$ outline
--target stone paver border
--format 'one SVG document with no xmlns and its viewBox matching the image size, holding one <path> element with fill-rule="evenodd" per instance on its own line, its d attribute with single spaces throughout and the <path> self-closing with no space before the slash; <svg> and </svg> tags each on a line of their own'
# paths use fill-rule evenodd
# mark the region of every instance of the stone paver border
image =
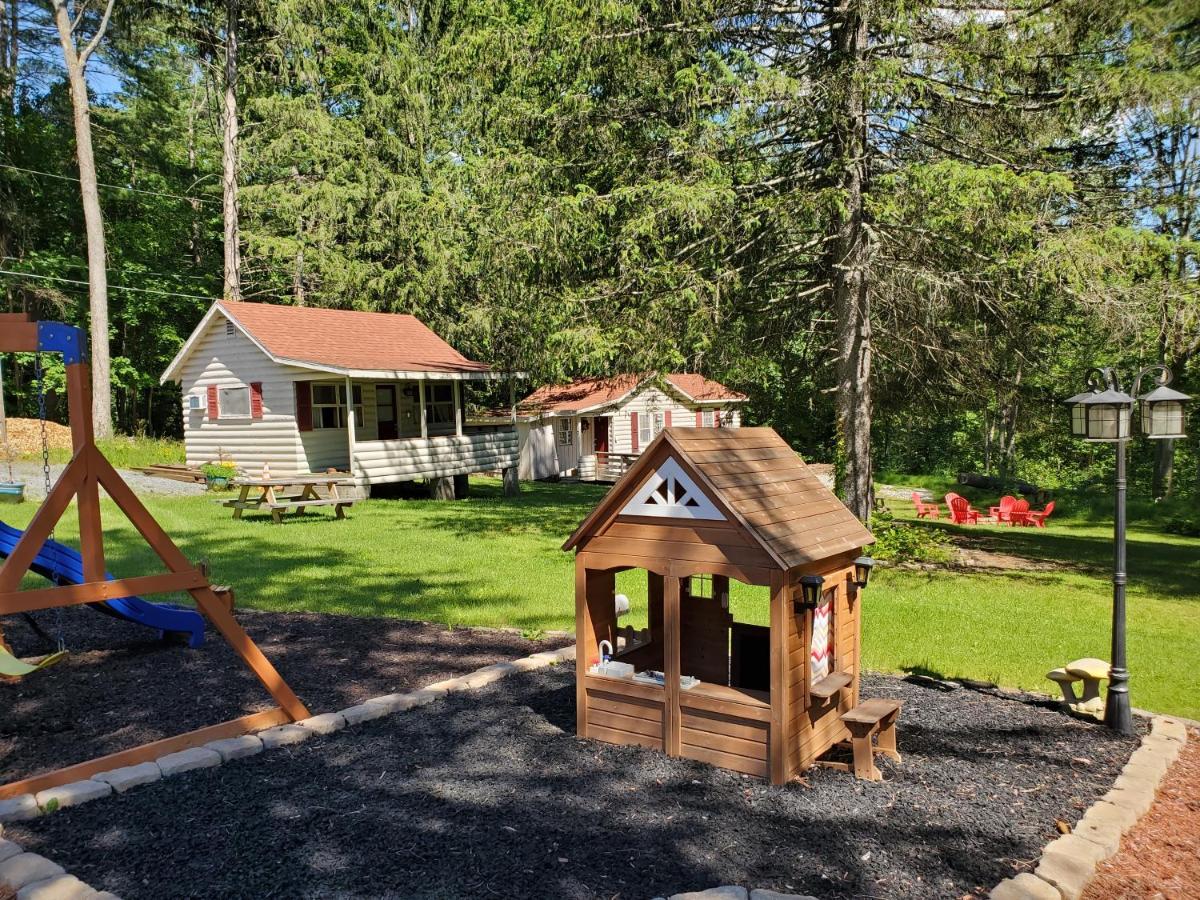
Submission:
<svg viewBox="0 0 1200 900">
<path fill-rule="evenodd" d="M 327 735 L 359 723 L 410 710 L 433 702 L 448 694 L 480 688 L 513 674 L 575 660 L 574 644 L 555 651 L 545 651 L 512 661 L 493 664 L 456 678 L 444 680 L 413 691 L 376 697 L 341 711 L 321 714 L 295 723 L 276 726 L 248 735 L 210 742 L 204 746 L 165 755 L 154 761 L 101 773 L 92 778 L 48 790 L 0 801 L 0 884 L 16 892 L 17 900 L 119 900 L 114 894 L 96 891 L 45 857 L 25 851 L 15 843 L 3 839 L 3 822 L 23 821 L 136 788 L 189 770 L 218 766 L 259 753 L 298 744 L 316 735 Z"/>
<path fill-rule="evenodd" d="M 1097 865 L 1117 853 L 1122 838 L 1151 806 L 1163 778 L 1188 739 L 1186 720 L 1165 716 L 1154 716 L 1149 733 L 1135 751 L 1108 793 L 1092 804 L 1070 833 L 1061 836 L 1045 847 L 1032 873 L 1021 873 L 998 884 L 989 894 L 990 900 L 1078 900 L 1095 874 Z"/>
</svg>

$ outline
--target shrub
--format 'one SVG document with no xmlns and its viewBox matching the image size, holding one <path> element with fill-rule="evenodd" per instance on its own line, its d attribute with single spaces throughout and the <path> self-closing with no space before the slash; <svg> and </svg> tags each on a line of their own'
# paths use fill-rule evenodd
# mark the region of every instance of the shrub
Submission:
<svg viewBox="0 0 1200 900">
<path fill-rule="evenodd" d="M 952 548 L 946 535 L 939 530 L 923 526 L 898 522 L 891 512 L 877 512 L 871 518 L 871 529 L 877 541 L 870 550 L 872 556 L 877 559 L 895 562 L 948 562 L 952 555 Z"/>
</svg>

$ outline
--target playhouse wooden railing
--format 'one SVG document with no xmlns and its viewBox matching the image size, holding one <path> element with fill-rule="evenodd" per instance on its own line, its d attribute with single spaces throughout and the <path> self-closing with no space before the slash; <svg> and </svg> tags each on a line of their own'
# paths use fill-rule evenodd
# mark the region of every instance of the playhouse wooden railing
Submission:
<svg viewBox="0 0 1200 900">
<path fill-rule="evenodd" d="M 56 322 L 34 322 L 24 315 L 0 314 L 0 352 L 57 352 L 63 355 L 66 371 L 67 398 L 73 449 L 72 458 L 0 570 L 0 616 L 158 593 L 186 591 L 276 701 L 278 707 L 20 781 L 0 785 L 0 800 L 88 778 L 99 772 L 150 761 L 161 755 L 309 716 L 307 709 L 218 597 L 204 573 L 183 554 L 95 445 L 91 414 L 90 370 L 86 361 L 84 335 L 79 328 Z M 166 573 L 107 580 L 99 492 L 103 488 L 166 566 Z M 80 547 L 84 576 L 83 583 L 20 591 L 20 582 L 73 498 L 77 500 Z M 0 630 L 0 647 L 5 638 Z"/>
</svg>

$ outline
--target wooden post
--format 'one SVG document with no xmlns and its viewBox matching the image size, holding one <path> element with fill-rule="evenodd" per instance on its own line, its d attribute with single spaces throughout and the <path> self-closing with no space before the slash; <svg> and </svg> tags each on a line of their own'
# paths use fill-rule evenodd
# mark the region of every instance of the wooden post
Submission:
<svg viewBox="0 0 1200 900">
<path fill-rule="evenodd" d="M 345 387 L 347 403 L 347 415 L 348 449 L 349 458 L 348 467 L 351 475 L 354 476 L 355 472 L 356 428 L 357 424 L 354 409 L 353 386 L 350 376 L 345 377 Z"/>
<path fill-rule="evenodd" d="M 576 629 L 576 659 L 577 667 L 576 690 L 577 718 L 577 735 L 585 738 L 587 730 L 587 697 L 585 685 L 586 674 L 595 641 L 594 630 L 588 606 L 587 589 L 588 589 L 587 570 L 583 561 L 577 555 L 575 563 Z"/>
<path fill-rule="evenodd" d="M 98 484 L 96 473 L 89 464 L 90 454 L 84 453 L 83 458 L 85 465 L 84 476 L 79 488 L 77 505 L 80 537 L 80 549 L 85 580 L 90 582 L 103 581 L 105 576 L 105 564 Z M 77 454 L 93 443 L 92 396 L 88 366 L 83 362 L 66 365 L 69 422 L 71 426 L 73 451 Z"/>
<path fill-rule="evenodd" d="M 681 756 L 681 722 L 680 697 L 681 657 L 680 641 L 681 637 L 680 620 L 680 578 L 673 576 L 666 576 L 664 586 L 664 659 L 665 691 L 664 724 L 664 749 L 669 756 Z"/>
<path fill-rule="evenodd" d="M 789 776 L 787 761 L 787 730 L 790 723 L 790 700 L 788 686 L 788 617 L 791 613 L 787 572 L 775 571 L 771 574 L 770 623 L 770 693 L 771 715 L 768 761 L 770 777 L 773 784 L 785 784 Z"/>
<path fill-rule="evenodd" d="M 463 393 L 460 380 L 456 380 L 452 382 L 453 390 L 453 395 L 455 414 L 455 435 L 461 437 L 463 434 L 464 414 L 463 403 Z"/>
<path fill-rule="evenodd" d="M 426 412 L 426 401 L 425 380 L 422 379 L 418 381 L 418 399 L 419 411 L 420 433 L 421 439 L 424 441 L 428 439 L 428 434 Z"/>
</svg>

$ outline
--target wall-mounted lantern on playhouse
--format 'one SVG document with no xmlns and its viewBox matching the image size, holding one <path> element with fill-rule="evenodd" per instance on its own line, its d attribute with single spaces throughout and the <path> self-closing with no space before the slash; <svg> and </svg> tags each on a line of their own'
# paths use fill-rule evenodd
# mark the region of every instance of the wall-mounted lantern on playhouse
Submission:
<svg viewBox="0 0 1200 900">
<path fill-rule="evenodd" d="M 854 578 L 854 583 L 860 590 L 866 588 L 875 563 L 874 559 L 868 556 L 861 556 L 855 559 L 854 564 L 855 571 Z"/>
<path fill-rule="evenodd" d="M 804 575 L 799 579 L 800 587 L 800 600 L 794 603 L 794 608 L 796 612 L 801 614 L 806 611 L 814 610 L 821 604 L 822 590 L 825 578 L 820 575 Z"/>
<path fill-rule="evenodd" d="M 893 700 L 859 701 L 861 604 L 851 597 L 869 577 L 870 561 L 861 553 L 874 538 L 773 429 L 667 428 L 657 437 L 563 546 L 576 552 L 577 728 L 580 737 L 650 748 L 784 783 L 818 762 L 850 771 L 851 763 L 821 758 L 836 745 L 849 744 L 854 750 L 853 771 L 862 778 L 879 779 L 873 755 L 880 751 L 897 759 L 894 728 L 901 704 Z M 646 571 L 647 629 L 617 628 L 616 575 L 627 570 Z M 730 604 L 730 581 L 769 588 L 769 625 L 734 620 L 738 604 Z"/>
</svg>

